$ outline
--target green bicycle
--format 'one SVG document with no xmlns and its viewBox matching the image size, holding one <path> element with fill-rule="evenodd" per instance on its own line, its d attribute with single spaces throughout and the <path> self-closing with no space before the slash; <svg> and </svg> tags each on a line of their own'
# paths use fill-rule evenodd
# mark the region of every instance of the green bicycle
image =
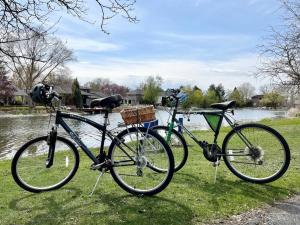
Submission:
<svg viewBox="0 0 300 225">
<path fill-rule="evenodd" d="M 167 126 L 156 126 L 151 128 L 164 137 L 170 146 L 174 155 L 175 165 L 174 171 L 179 171 L 186 163 L 188 156 L 188 145 L 183 135 L 174 128 L 179 127 L 203 150 L 203 154 L 206 159 L 213 162 L 214 166 L 218 166 L 222 157 L 230 171 L 238 177 L 246 181 L 257 183 L 264 183 L 271 182 L 281 177 L 288 169 L 290 161 L 290 152 L 289 147 L 282 135 L 272 128 L 261 124 L 253 123 L 238 125 L 230 115 L 234 115 L 234 111 L 229 109 L 235 106 L 235 101 L 212 104 L 211 106 L 215 110 L 206 110 L 195 112 L 196 114 L 203 115 L 210 127 L 214 132 L 214 140 L 212 144 L 205 141 L 201 141 L 182 124 L 179 121 L 176 117 L 177 114 L 184 114 L 178 110 L 179 101 L 183 94 L 177 89 L 172 89 L 170 95 L 163 100 L 168 101 L 173 103 L 174 107 L 170 112 L 171 118 Z M 218 145 L 217 141 L 222 122 L 224 118 L 232 129 L 226 136 L 221 147 Z"/>
</svg>

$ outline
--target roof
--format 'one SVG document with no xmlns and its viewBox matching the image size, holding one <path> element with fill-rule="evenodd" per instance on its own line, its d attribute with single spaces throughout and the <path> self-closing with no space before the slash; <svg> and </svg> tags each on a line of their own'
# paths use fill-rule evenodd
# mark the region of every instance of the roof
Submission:
<svg viewBox="0 0 300 225">
<path fill-rule="evenodd" d="M 263 95 L 255 95 L 250 98 L 252 99 L 259 98 L 263 98 L 265 96 Z"/>
<path fill-rule="evenodd" d="M 96 92 L 95 91 L 91 92 L 92 95 L 97 97 L 98 98 L 108 97 L 107 96 L 107 95 L 101 92 Z"/>
<path fill-rule="evenodd" d="M 67 87 L 55 86 L 54 89 L 57 93 L 62 94 L 72 94 L 72 88 L 71 87 Z"/>
<path fill-rule="evenodd" d="M 143 95 L 143 91 L 141 89 L 137 89 L 135 90 L 134 90 L 127 92 L 127 95 Z"/>
<path fill-rule="evenodd" d="M 16 91 L 12 94 L 15 96 L 28 96 L 28 95 L 25 90 L 26 89 L 22 89 L 16 88 Z"/>
<path fill-rule="evenodd" d="M 91 96 L 92 94 L 85 91 L 81 90 L 81 95 L 84 96 Z"/>
</svg>

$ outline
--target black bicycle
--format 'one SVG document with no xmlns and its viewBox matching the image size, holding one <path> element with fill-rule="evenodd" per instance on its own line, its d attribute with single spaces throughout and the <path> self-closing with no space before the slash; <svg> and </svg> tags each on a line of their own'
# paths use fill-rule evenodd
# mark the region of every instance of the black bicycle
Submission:
<svg viewBox="0 0 300 225">
<path fill-rule="evenodd" d="M 230 171 L 240 178 L 247 181 L 257 183 L 265 183 L 273 181 L 281 177 L 288 169 L 290 161 L 290 152 L 289 147 L 282 135 L 272 128 L 265 125 L 254 123 L 248 123 L 240 125 L 233 119 L 234 112 L 231 108 L 235 105 L 234 101 L 212 104 L 211 106 L 215 110 L 205 110 L 188 113 L 203 115 L 210 127 L 214 132 L 214 140 L 212 144 L 205 141 L 201 141 L 182 124 L 176 117 L 177 114 L 184 114 L 185 112 L 178 111 L 178 106 L 181 98 L 185 96 L 177 89 L 172 89 L 170 95 L 164 99 L 163 105 L 168 104 L 175 108 L 169 110 L 171 119 L 168 123 L 168 126 L 157 126 L 152 129 L 157 132 L 166 139 L 172 150 L 175 162 L 175 171 L 180 170 L 186 163 L 188 156 L 188 145 L 183 135 L 174 128 L 179 127 L 200 147 L 203 149 L 203 153 L 206 159 L 212 162 L 214 166 L 218 166 L 222 157 L 226 165 Z M 223 119 L 225 119 L 232 129 L 226 136 L 221 147 L 218 145 L 217 140 Z"/>
<path fill-rule="evenodd" d="M 79 153 L 73 142 L 63 137 L 57 135 L 57 129 L 59 125 L 67 132 L 72 139 L 92 161 L 91 169 L 100 172 L 99 176 L 92 192 L 94 191 L 100 177 L 104 172 L 109 171 L 114 179 L 121 188 L 130 193 L 140 195 L 152 195 L 160 192 L 167 187 L 173 175 L 174 167 L 174 161 L 172 153 L 164 139 L 155 132 L 149 129 L 136 125 L 126 128 L 116 135 L 107 129 L 108 119 L 109 112 L 115 107 L 120 106 L 122 99 L 120 95 L 116 95 L 105 98 L 93 100 L 92 104 L 103 107 L 104 117 L 104 124 L 102 125 L 81 116 L 74 114 L 62 112 L 60 109 L 55 110 L 56 114 L 55 123 L 48 135 L 36 138 L 26 143 L 18 150 L 13 159 L 11 169 L 14 180 L 21 188 L 31 192 L 38 192 L 54 190 L 63 186 L 71 180 L 77 171 L 79 164 Z M 78 136 L 67 124 L 63 119 L 70 119 L 80 121 L 88 124 L 97 129 L 102 136 L 99 154 L 94 155 Z M 44 103 L 54 108 L 52 102 L 58 101 L 59 95 L 51 89 L 53 87 L 42 85 L 38 86 L 33 89 L 32 99 L 37 102 Z M 104 144 L 107 137 L 112 141 L 107 150 Z"/>
</svg>

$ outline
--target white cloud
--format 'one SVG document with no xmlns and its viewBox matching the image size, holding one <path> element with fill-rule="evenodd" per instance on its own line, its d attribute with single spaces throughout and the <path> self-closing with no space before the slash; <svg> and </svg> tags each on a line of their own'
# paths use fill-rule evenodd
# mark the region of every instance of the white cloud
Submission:
<svg viewBox="0 0 300 225">
<path fill-rule="evenodd" d="M 138 86 L 148 75 L 160 75 L 164 80 L 163 87 L 177 87 L 181 85 L 197 85 L 205 90 L 212 83 L 217 84 L 222 83 L 227 88 L 232 88 L 239 85 L 244 82 L 249 82 L 256 86 L 259 86 L 266 81 L 257 80 L 253 75 L 258 62 L 256 55 L 245 55 L 245 56 L 224 61 L 209 61 L 209 62 L 194 60 L 166 59 L 141 60 L 127 60 L 111 59 L 106 61 L 101 64 L 83 63 L 85 64 L 75 63 L 69 64 L 74 76 L 78 77 L 79 81 L 83 83 L 99 77 L 108 78 L 112 81 L 121 84 L 134 88 Z"/>
<path fill-rule="evenodd" d="M 232 41 L 243 40 L 248 41 L 252 39 L 252 37 L 248 35 L 242 34 L 187 34 L 168 32 L 157 32 L 156 34 L 163 37 L 170 38 L 178 39 L 182 40 L 197 41 Z"/>
<path fill-rule="evenodd" d="M 60 38 L 61 39 L 66 42 L 66 45 L 70 48 L 76 51 L 81 51 L 98 52 L 117 51 L 122 49 L 122 46 L 116 44 L 104 42 L 86 38 L 82 38 L 66 36 L 59 36 Z"/>
</svg>

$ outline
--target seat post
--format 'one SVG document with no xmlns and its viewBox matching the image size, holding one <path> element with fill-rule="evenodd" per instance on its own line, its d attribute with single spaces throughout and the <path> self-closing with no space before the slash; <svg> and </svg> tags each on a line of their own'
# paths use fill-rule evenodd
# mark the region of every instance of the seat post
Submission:
<svg viewBox="0 0 300 225">
<path fill-rule="evenodd" d="M 109 111 L 110 110 L 106 109 L 104 111 L 104 126 L 106 129 L 108 122 L 108 117 Z"/>
<path fill-rule="evenodd" d="M 100 150 L 100 154 L 101 156 L 104 152 L 104 145 L 106 136 L 106 132 L 108 121 L 108 117 L 109 111 L 110 110 L 106 109 L 104 111 L 104 129 L 102 135 Z"/>
</svg>

